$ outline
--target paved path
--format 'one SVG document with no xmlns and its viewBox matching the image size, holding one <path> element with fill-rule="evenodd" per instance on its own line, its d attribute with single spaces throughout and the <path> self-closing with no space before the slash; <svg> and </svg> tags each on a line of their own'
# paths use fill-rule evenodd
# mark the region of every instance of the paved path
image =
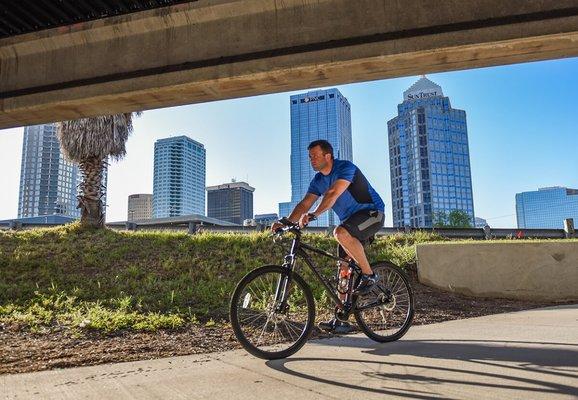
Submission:
<svg viewBox="0 0 578 400">
<path fill-rule="evenodd" d="M 512 313 L 413 327 L 403 339 L 395 343 L 377 344 L 360 335 L 311 342 L 290 359 L 267 362 L 238 351 L 115 364 L 24 374 L 0 376 L 0 399 L 196 399 L 382 399 L 387 398 L 424 399 L 439 398 L 462 399 L 578 399 L 578 305 Z"/>
</svg>

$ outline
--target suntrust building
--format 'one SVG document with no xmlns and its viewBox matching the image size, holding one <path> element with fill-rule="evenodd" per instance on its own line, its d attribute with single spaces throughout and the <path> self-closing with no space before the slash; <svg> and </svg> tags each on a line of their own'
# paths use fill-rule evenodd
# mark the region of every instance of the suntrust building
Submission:
<svg viewBox="0 0 578 400">
<path fill-rule="evenodd" d="M 398 227 L 408 226 L 417 227 L 433 227 L 435 216 L 439 213 L 448 213 L 454 210 L 461 210 L 469 215 L 473 224 L 475 215 L 474 211 L 466 117 L 465 111 L 451 108 L 449 97 L 444 96 L 441 87 L 424 76 L 404 92 L 404 101 L 398 105 L 398 116 L 388 121 L 388 133 L 390 160 L 390 172 L 392 196 L 393 226 Z"/>
</svg>

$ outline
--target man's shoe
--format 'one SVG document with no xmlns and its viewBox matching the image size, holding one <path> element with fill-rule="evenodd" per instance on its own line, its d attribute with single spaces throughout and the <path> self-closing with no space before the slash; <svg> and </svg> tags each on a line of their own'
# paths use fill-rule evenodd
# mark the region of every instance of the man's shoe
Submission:
<svg viewBox="0 0 578 400">
<path fill-rule="evenodd" d="M 320 329 L 329 332 L 339 334 L 346 334 L 351 332 L 355 329 L 348 322 L 344 322 L 334 318 L 332 320 L 325 322 L 320 322 L 318 325 Z"/>
<path fill-rule="evenodd" d="M 361 278 L 359 282 L 353 293 L 357 295 L 364 295 L 370 292 L 373 287 L 378 279 L 378 275 L 374 273 L 371 275 L 362 274 Z"/>
</svg>

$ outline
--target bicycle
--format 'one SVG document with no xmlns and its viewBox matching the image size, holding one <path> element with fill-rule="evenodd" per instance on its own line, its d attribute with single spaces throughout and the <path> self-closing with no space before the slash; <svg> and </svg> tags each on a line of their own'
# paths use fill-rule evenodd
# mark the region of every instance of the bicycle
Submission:
<svg viewBox="0 0 578 400">
<path fill-rule="evenodd" d="M 284 225 L 273 234 L 275 241 L 287 232 L 294 234 L 289 252 L 285 257 L 282 265 L 266 265 L 252 270 L 239 281 L 232 295 L 230 305 L 230 319 L 236 338 L 247 351 L 257 357 L 270 360 L 288 357 L 298 351 L 308 340 L 315 320 L 315 303 L 311 288 L 297 271 L 297 258 L 303 260 L 320 282 L 335 305 L 335 317 L 345 322 L 352 313 L 360 329 L 371 339 L 378 342 L 389 342 L 397 340 L 406 333 L 412 322 L 414 311 L 414 302 L 413 293 L 408 279 L 400 268 L 388 262 L 379 262 L 371 264 L 372 269 L 379 275 L 379 279 L 368 294 L 360 296 L 356 295 L 353 290 L 361 277 L 361 268 L 353 261 L 348 261 L 302 242 L 300 226 L 283 217 L 280 222 Z M 331 281 L 321 273 L 307 251 L 349 264 L 347 281 Z M 345 298 L 341 300 L 335 292 L 341 282 L 346 284 L 339 287 Z"/>
</svg>

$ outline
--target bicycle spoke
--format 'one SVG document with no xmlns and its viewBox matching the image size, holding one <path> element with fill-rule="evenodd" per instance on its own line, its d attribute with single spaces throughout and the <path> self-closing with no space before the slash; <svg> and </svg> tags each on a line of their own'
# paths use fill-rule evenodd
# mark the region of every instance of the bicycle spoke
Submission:
<svg viewBox="0 0 578 400">
<path fill-rule="evenodd" d="M 257 340 L 257 345 L 258 347 L 261 342 L 261 340 L 270 321 L 270 317 L 267 317 L 267 319 L 264 325 L 260 335 L 259 336 Z"/>
<path fill-rule="evenodd" d="M 261 312 L 253 314 L 252 314 L 245 318 L 241 319 L 240 320 L 239 322 L 248 324 L 253 322 L 257 320 L 261 317 L 266 317 L 266 314 Z"/>
<path fill-rule="evenodd" d="M 282 321 L 285 326 L 286 329 L 289 335 L 291 340 L 293 341 L 294 339 L 294 333 L 296 332 L 292 332 L 287 323 L 285 322 L 287 321 Z"/>
</svg>

